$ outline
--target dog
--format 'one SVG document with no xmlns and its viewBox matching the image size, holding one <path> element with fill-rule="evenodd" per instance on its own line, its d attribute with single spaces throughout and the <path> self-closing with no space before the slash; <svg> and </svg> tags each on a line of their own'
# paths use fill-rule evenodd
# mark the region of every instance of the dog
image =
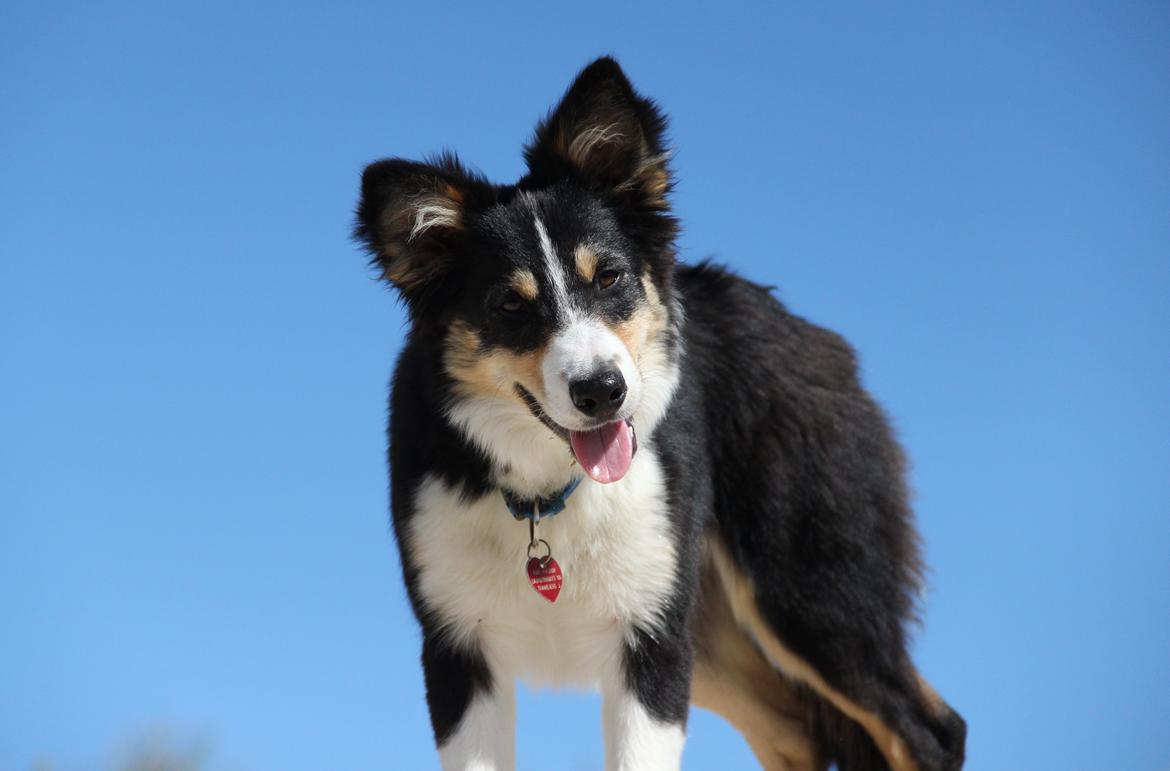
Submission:
<svg viewBox="0 0 1170 771">
<path fill-rule="evenodd" d="M 447 153 L 423 163 L 391 158 L 370 164 L 363 173 L 354 234 L 409 310 L 410 327 L 392 379 L 388 436 L 393 520 L 407 594 L 422 631 L 421 659 L 434 738 L 444 769 L 511 769 L 514 764 L 514 683 L 591 686 L 602 692 L 606 767 L 641 771 L 679 768 L 690 704 L 718 712 L 740 731 L 765 769 L 958 769 L 963 764 L 966 724 L 917 673 L 907 652 L 907 632 L 921 580 L 920 556 L 906 489 L 903 455 L 879 406 L 860 386 L 853 349 L 837 335 L 793 315 L 765 289 L 715 265 L 677 263 L 665 116 L 654 103 L 636 92 L 617 63 L 606 56 L 583 69 L 524 149 L 528 173 L 514 185 L 495 185 Z"/>
</svg>

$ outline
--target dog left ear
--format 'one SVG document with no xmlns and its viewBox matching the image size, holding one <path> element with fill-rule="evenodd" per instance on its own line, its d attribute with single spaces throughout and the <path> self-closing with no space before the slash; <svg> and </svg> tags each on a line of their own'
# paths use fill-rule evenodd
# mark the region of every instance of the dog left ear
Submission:
<svg viewBox="0 0 1170 771">
<path fill-rule="evenodd" d="M 654 103 L 636 93 L 616 61 L 604 56 L 588 65 L 577 77 L 553 112 L 537 127 L 534 139 L 524 150 L 530 179 L 538 183 L 546 183 L 568 175 L 574 175 L 608 192 L 629 196 L 638 208 L 660 211 L 669 210 L 667 198 L 671 185 L 665 142 L 666 120 Z"/>
<path fill-rule="evenodd" d="M 373 263 L 381 269 L 384 278 L 396 286 L 409 300 L 425 285 L 440 278 L 451 270 L 464 229 L 465 212 L 470 199 L 480 187 L 451 155 L 430 164 L 397 159 L 384 160 L 368 165 L 362 176 L 361 193 L 354 235 L 371 252 Z"/>
</svg>

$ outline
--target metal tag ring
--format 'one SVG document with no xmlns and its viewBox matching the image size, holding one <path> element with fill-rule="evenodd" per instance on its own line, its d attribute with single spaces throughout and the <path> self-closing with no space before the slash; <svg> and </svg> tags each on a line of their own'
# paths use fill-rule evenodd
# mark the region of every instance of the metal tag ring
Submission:
<svg viewBox="0 0 1170 771">
<path fill-rule="evenodd" d="M 535 541 L 530 543 L 528 546 L 527 552 L 529 559 L 534 558 L 533 551 L 537 546 L 539 544 L 543 544 L 546 550 L 546 554 L 540 558 L 542 565 L 546 564 L 551 557 L 551 548 L 547 541 L 543 539 L 538 539 Z"/>
</svg>

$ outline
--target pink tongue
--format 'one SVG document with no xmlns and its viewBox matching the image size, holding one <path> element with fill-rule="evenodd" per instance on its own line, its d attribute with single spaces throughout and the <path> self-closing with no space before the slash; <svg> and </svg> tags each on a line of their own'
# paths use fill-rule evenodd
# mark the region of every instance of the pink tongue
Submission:
<svg viewBox="0 0 1170 771">
<path fill-rule="evenodd" d="M 623 421 L 615 421 L 592 431 L 582 432 L 570 432 L 571 447 L 577 460 L 589 476 L 601 483 L 606 484 L 618 481 L 626 474 L 631 464 L 633 453 L 632 428 Z"/>
</svg>

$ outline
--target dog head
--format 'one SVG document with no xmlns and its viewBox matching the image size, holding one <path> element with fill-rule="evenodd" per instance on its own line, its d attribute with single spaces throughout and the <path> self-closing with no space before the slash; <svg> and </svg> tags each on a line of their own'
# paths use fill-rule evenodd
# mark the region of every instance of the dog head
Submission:
<svg viewBox="0 0 1170 771">
<path fill-rule="evenodd" d="M 570 445 L 572 456 L 590 476 L 602 483 L 618 481 L 631 465 L 638 430 L 648 431 L 664 412 L 675 380 L 676 322 L 670 282 L 677 226 L 666 201 L 672 184 L 664 145 L 665 119 L 653 103 L 636 93 L 614 60 L 605 57 L 584 68 L 524 151 L 529 173 L 514 185 L 495 185 L 463 167 L 453 155 L 423 163 L 394 159 L 374 163 L 364 171 L 356 232 L 384 277 L 399 290 L 411 312 L 412 342 L 441 349 L 447 416 L 501 466 L 517 470 L 520 487 L 541 484 L 549 443 Z"/>
</svg>

